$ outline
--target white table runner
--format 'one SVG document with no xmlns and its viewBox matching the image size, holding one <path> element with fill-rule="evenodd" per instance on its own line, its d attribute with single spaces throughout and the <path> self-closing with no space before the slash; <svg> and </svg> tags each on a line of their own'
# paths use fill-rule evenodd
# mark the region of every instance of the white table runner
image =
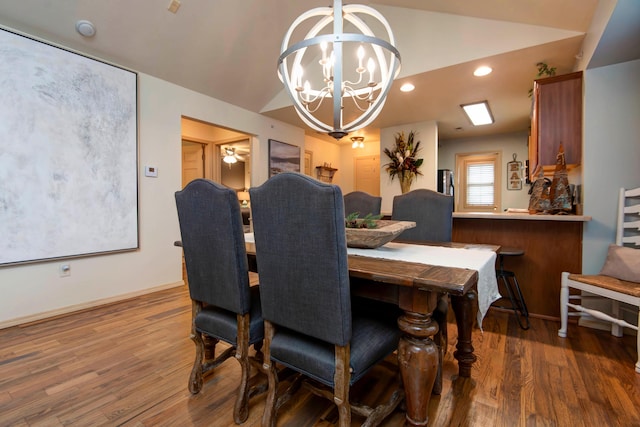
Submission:
<svg viewBox="0 0 640 427">
<path fill-rule="evenodd" d="M 477 316 L 478 324 L 482 327 L 482 321 L 491 304 L 501 297 L 498 289 L 495 271 L 495 265 L 496 255 L 494 251 L 473 247 L 468 249 L 464 248 L 451 248 L 438 246 L 418 245 L 390 242 L 377 249 L 366 249 L 348 248 L 349 254 L 380 258 L 451 267 L 472 269 L 478 271 L 478 282 L 477 286 L 478 300 L 478 312 Z"/>
<path fill-rule="evenodd" d="M 498 289 L 495 271 L 496 255 L 494 251 L 475 247 L 467 248 L 450 248 L 439 246 L 418 245 L 390 242 L 377 249 L 366 249 L 348 248 L 348 254 L 403 261 L 451 267 L 472 269 L 478 271 L 478 282 L 477 286 L 478 300 L 478 312 L 477 316 L 478 324 L 482 327 L 482 321 L 491 304 L 501 297 Z M 254 243 L 253 233 L 245 233 L 245 242 Z"/>
</svg>

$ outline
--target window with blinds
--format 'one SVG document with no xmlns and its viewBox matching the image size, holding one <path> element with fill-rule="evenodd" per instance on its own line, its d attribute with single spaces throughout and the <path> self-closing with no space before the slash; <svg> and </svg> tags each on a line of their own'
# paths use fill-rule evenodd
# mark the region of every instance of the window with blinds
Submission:
<svg viewBox="0 0 640 427">
<path fill-rule="evenodd" d="M 494 185 L 495 179 L 494 172 L 495 170 L 493 162 L 469 162 L 466 166 L 467 189 L 466 194 L 466 204 L 478 206 L 494 206 Z"/>
<path fill-rule="evenodd" d="M 457 171 L 459 171 L 457 187 L 459 191 L 456 210 L 461 211 L 493 211 L 498 208 L 500 195 L 499 193 L 500 171 L 500 153 L 477 153 L 475 154 L 460 154 L 456 156 Z"/>
</svg>

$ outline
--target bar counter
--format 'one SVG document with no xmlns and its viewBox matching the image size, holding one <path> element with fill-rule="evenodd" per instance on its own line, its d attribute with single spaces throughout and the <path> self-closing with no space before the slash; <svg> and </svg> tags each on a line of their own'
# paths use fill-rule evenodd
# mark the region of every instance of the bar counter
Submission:
<svg viewBox="0 0 640 427">
<path fill-rule="evenodd" d="M 490 244 L 523 249 L 525 253 L 521 256 L 505 257 L 504 264 L 506 270 L 513 271 L 516 275 L 531 316 L 559 320 L 560 312 L 560 278 L 563 271 L 580 273 L 582 269 L 582 238 L 584 222 L 590 221 L 592 217 L 580 215 L 531 215 L 527 213 L 510 212 L 496 213 L 464 212 L 453 212 L 453 242 Z"/>
<path fill-rule="evenodd" d="M 493 219 L 523 220 L 544 221 L 577 222 L 586 222 L 591 220 L 591 216 L 577 215 L 562 215 L 532 214 L 516 212 L 490 213 L 483 212 L 453 212 L 453 218 L 484 219 Z"/>
</svg>

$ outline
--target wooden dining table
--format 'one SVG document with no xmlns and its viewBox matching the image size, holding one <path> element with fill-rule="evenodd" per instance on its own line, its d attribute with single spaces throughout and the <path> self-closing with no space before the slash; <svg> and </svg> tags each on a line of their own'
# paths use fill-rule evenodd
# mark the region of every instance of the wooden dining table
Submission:
<svg viewBox="0 0 640 427">
<path fill-rule="evenodd" d="M 432 317 L 441 295 L 446 294 L 450 296 L 458 330 L 458 337 L 454 358 L 458 361 L 459 377 L 470 377 L 472 365 L 476 360 L 472 343 L 472 331 L 476 310 L 478 270 L 470 269 L 348 254 L 348 266 L 354 294 L 397 304 L 403 313 L 398 320 L 398 326 L 403 333 L 398 346 L 398 362 L 405 390 L 406 410 L 406 421 L 408 425 L 419 426 L 427 425 L 429 403 L 441 362 L 444 343 L 438 330 L 446 330 L 446 316 L 437 321 Z M 250 270 L 257 271 L 255 244 L 249 240 L 246 244 Z M 470 246 L 461 243 L 437 243 L 442 247 L 466 248 Z M 498 247 L 483 245 L 488 249 L 496 251 Z M 439 393 L 439 384 L 435 391 Z"/>
</svg>

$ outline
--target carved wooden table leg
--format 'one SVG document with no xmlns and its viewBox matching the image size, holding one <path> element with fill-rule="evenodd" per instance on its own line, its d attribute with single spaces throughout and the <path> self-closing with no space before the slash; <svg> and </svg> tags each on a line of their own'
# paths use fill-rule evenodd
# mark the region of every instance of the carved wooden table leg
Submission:
<svg viewBox="0 0 640 427">
<path fill-rule="evenodd" d="M 398 346 L 398 354 L 399 366 L 405 390 L 405 398 L 407 410 L 406 417 L 407 424 L 413 426 L 425 426 L 428 422 L 428 409 L 431 392 L 436 377 L 439 358 L 439 350 L 432 338 L 438 330 L 438 324 L 431 319 L 431 314 L 420 314 L 406 311 L 398 320 L 398 324 L 403 333 Z"/>
<path fill-rule="evenodd" d="M 432 315 L 432 319 L 437 322 L 439 328 L 437 333 L 435 334 L 434 339 L 439 348 L 439 360 L 437 376 L 433 387 L 432 394 L 437 395 L 441 395 L 443 383 L 442 372 L 442 362 L 444 359 L 447 349 L 448 340 L 447 325 L 447 317 L 449 302 L 449 298 L 447 294 L 439 294 L 437 306 Z"/>
<path fill-rule="evenodd" d="M 458 340 L 454 354 L 454 358 L 458 360 L 459 372 L 459 377 L 470 377 L 472 365 L 476 360 L 472 343 L 472 332 L 474 320 L 474 304 L 476 304 L 476 295 L 475 291 L 468 291 L 465 295 L 459 296 L 451 296 L 452 306 L 455 314 L 458 331 Z"/>
</svg>

